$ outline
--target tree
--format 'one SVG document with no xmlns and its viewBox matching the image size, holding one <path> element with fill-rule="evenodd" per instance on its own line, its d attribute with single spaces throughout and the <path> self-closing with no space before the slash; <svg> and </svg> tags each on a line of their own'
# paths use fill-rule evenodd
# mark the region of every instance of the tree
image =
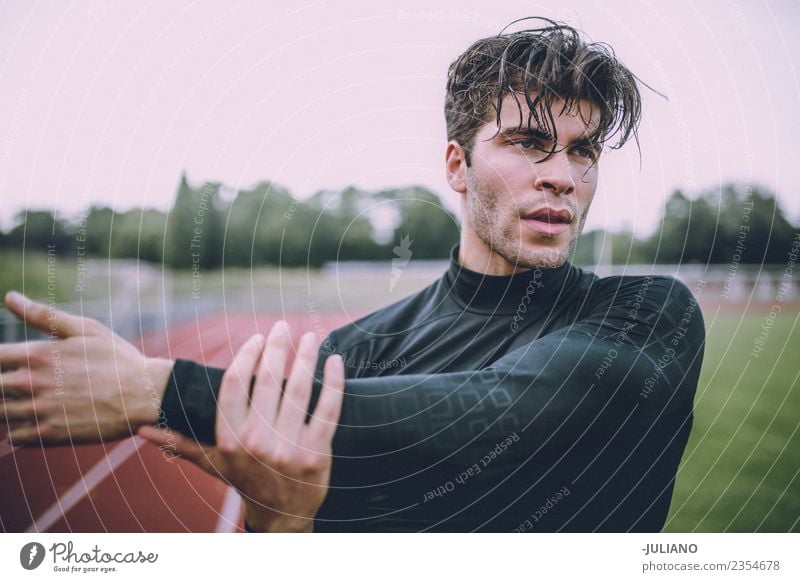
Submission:
<svg viewBox="0 0 800 582">
<path fill-rule="evenodd" d="M 720 188 L 704 192 L 692 199 L 687 198 L 681 191 L 675 191 L 665 205 L 659 230 L 648 239 L 644 246 L 646 251 L 660 263 L 745 263 L 756 264 L 785 262 L 785 256 L 797 229 L 785 217 L 773 193 L 757 188 L 734 184 L 729 184 Z"/>
<path fill-rule="evenodd" d="M 111 258 L 132 258 L 159 263 L 163 261 L 164 245 L 166 226 L 166 217 L 162 212 L 152 209 L 133 209 L 127 212 L 115 214 L 111 231 L 109 254 Z"/>
<path fill-rule="evenodd" d="M 110 240 L 115 213 L 112 208 L 101 206 L 92 206 L 89 210 L 84 225 L 78 224 L 78 232 L 76 238 L 76 245 L 84 244 L 85 248 L 85 253 L 89 256 L 109 256 Z M 86 232 L 81 232 L 82 228 Z"/>
<path fill-rule="evenodd" d="M 168 233 L 167 260 L 171 267 L 182 269 L 215 269 L 222 265 L 222 247 L 224 232 L 224 211 L 219 208 L 224 205 L 219 201 L 220 184 L 207 182 L 198 190 L 193 189 L 183 174 L 173 208 L 167 222 Z"/>
<path fill-rule="evenodd" d="M 240 190 L 224 213 L 224 266 L 248 267 L 254 265 L 276 262 L 280 245 L 281 217 L 290 207 L 292 200 L 287 191 L 268 182 L 258 183 L 253 190 Z"/>
<path fill-rule="evenodd" d="M 406 236 L 411 242 L 410 249 L 415 259 L 448 259 L 451 247 L 458 242 L 460 235 L 458 220 L 449 210 L 445 208 L 437 195 L 421 187 L 415 187 L 393 192 L 399 208 L 400 221 L 388 246 L 390 252 Z M 389 196 L 388 191 L 384 191 L 384 196 Z"/>
<path fill-rule="evenodd" d="M 26 210 L 18 213 L 15 218 L 16 226 L 9 232 L 7 244 L 12 248 L 29 252 L 52 252 L 59 255 L 69 254 L 72 240 L 66 224 L 61 220 L 55 217 L 52 212 L 45 210 Z"/>
</svg>

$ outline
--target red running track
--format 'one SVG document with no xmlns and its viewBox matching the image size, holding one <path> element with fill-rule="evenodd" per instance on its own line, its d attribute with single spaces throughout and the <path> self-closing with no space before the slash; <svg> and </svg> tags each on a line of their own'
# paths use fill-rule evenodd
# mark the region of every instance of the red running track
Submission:
<svg viewBox="0 0 800 582">
<path fill-rule="evenodd" d="M 235 531 L 241 528 L 240 502 L 234 491 L 221 481 L 208 475 L 189 462 L 166 458 L 158 448 L 137 438 L 118 440 L 98 445 L 82 445 L 41 448 L 31 447 L 12 449 L 5 438 L 5 429 L 0 430 L 0 532 L 42 531 L 57 532 L 196 532 Z M 146 337 L 141 340 L 141 347 L 147 355 L 189 359 L 220 367 L 226 367 L 242 344 L 255 333 L 267 333 L 274 322 L 281 318 L 286 319 L 292 329 L 293 345 L 305 331 L 315 331 L 321 339 L 329 331 L 349 322 L 349 318 L 340 314 L 315 313 L 249 315 L 228 313 L 206 317 L 171 329 L 167 337 Z"/>
</svg>

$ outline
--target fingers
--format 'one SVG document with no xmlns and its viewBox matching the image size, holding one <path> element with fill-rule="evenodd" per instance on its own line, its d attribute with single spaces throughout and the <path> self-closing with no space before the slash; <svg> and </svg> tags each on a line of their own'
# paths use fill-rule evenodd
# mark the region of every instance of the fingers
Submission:
<svg viewBox="0 0 800 582">
<path fill-rule="evenodd" d="M 208 453 L 208 448 L 200 445 L 195 441 L 186 437 L 180 433 L 166 430 L 150 426 L 141 426 L 137 432 L 138 436 L 164 449 L 189 460 L 209 472 L 213 472 L 214 468 L 210 461 Z"/>
<path fill-rule="evenodd" d="M 179 435 L 175 433 L 169 433 L 165 430 L 151 426 L 142 426 L 137 430 L 137 435 L 146 440 L 158 446 L 171 447 Z"/>
<path fill-rule="evenodd" d="M 27 368 L 23 368 L 15 371 L 0 374 L 0 396 L 7 398 L 31 398 L 35 391 L 31 370 Z"/>
<path fill-rule="evenodd" d="M 22 366 L 29 365 L 32 354 L 35 353 L 34 348 L 42 342 L 27 342 L 21 343 L 0 344 L 0 371 L 7 371 Z"/>
<path fill-rule="evenodd" d="M 8 440 L 12 446 L 31 445 L 38 445 L 42 443 L 42 437 L 40 434 L 40 426 L 33 424 L 35 425 L 28 425 L 15 428 L 8 433 Z"/>
<path fill-rule="evenodd" d="M 327 358 L 324 369 L 323 387 L 316 408 L 308 426 L 309 434 L 309 445 L 318 445 L 314 447 L 319 452 L 319 445 L 330 445 L 339 422 L 343 402 L 345 385 L 344 366 L 341 356 L 337 354 Z"/>
<path fill-rule="evenodd" d="M 25 421 L 32 421 L 36 419 L 36 412 L 33 400 L 26 400 L 24 401 L 8 401 L 0 403 L 0 423 L 11 423 Z"/>
<path fill-rule="evenodd" d="M 238 435 L 247 419 L 248 413 L 249 389 L 255 368 L 262 354 L 264 346 L 264 339 L 262 335 L 255 335 L 248 340 L 236 355 L 232 364 L 224 374 L 218 399 L 219 412 L 217 416 L 216 427 L 216 436 L 218 444 L 224 449 L 229 449 L 237 445 L 239 441 Z"/>
<path fill-rule="evenodd" d="M 249 423 L 250 427 L 269 426 L 274 426 L 278 411 L 283 384 L 284 372 L 289 354 L 290 330 L 285 321 L 277 321 L 271 329 L 266 341 L 266 347 L 261 359 L 257 375 L 256 384 L 253 392 Z M 269 439 L 268 431 L 264 430 L 263 435 Z"/>
<path fill-rule="evenodd" d="M 308 332 L 302 336 L 298 349 L 298 352 L 290 374 L 275 425 L 276 429 L 283 439 L 289 443 L 296 443 L 300 432 L 304 427 L 312 390 L 314 375 L 319 349 L 319 342 L 313 332 Z"/>
<path fill-rule="evenodd" d="M 96 330 L 97 323 L 93 320 L 73 315 L 44 304 L 35 302 L 14 290 L 5 295 L 5 302 L 10 311 L 28 325 L 46 333 L 62 338 L 73 336 L 88 335 Z"/>
</svg>

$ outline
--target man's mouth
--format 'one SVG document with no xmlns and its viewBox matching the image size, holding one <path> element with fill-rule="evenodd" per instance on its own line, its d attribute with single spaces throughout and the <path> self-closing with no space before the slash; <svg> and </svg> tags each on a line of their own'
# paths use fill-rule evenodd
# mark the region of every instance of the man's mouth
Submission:
<svg viewBox="0 0 800 582">
<path fill-rule="evenodd" d="M 546 235 L 555 236 L 567 231 L 574 220 L 573 214 L 568 209 L 555 209 L 546 207 L 534 211 L 521 214 L 523 224 L 527 225 L 537 232 Z"/>
</svg>

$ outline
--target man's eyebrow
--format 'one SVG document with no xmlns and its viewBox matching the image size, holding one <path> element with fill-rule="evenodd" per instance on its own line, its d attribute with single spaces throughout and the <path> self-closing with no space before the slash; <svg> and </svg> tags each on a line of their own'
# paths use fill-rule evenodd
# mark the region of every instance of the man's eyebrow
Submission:
<svg viewBox="0 0 800 582">
<path fill-rule="evenodd" d="M 602 148 L 602 143 L 600 140 L 589 135 L 584 135 L 572 141 L 570 145 L 574 147 L 587 147 L 595 149 L 599 149 Z"/>
<path fill-rule="evenodd" d="M 552 141 L 553 137 L 550 133 L 542 128 L 536 127 L 529 127 L 518 126 L 514 127 L 508 127 L 500 130 L 499 135 L 503 137 L 530 137 L 540 139 L 544 141 Z"/>
</svg>

